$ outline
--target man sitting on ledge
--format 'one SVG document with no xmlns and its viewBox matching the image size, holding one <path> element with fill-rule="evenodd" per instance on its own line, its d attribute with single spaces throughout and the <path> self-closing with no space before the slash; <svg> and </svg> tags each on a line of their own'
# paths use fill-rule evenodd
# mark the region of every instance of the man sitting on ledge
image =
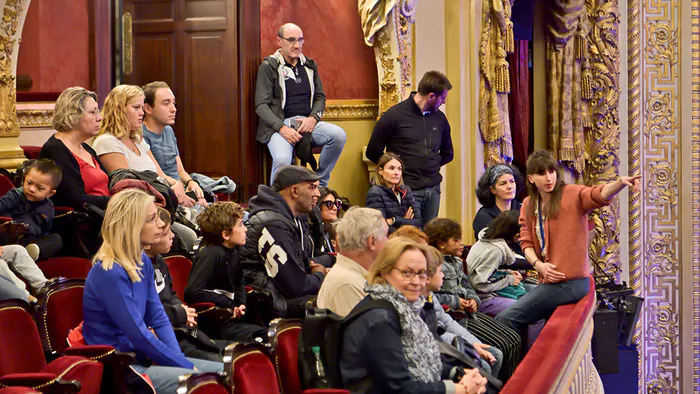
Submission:
<svg viewBox="0 0 700 394">
<path fill-rule="evenodd" d="M 346 141 L 346 135 L 343 129 L 333 124 L 321 121 L 325 107 L 326 99 L 316 63 L 302 54 L 302 47 L 305 41 L 302 30 L 290 22 L 279 28 L 277 41 L 279 48 L 275 53 L 265 59 L 259 67 L 256 86 L 255 100 L 256 112 L 260 119 L 257 136 L 259 142 L 267 145 L 273 160 L 270 181 L 272 185 L 281 166 L 292 164 L 294 151 L 308 145 L 307 151 L 302 158 L 311 156 L 310 148 L 323 146 L 317 171 L 320 177 L 320 186 L 327 186 L 330 175 L 342 151 Z"/>
</svg>

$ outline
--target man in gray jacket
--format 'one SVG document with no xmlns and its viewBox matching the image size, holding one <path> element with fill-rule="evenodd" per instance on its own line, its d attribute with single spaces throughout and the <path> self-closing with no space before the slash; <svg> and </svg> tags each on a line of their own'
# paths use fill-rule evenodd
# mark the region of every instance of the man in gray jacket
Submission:
<svg viewBox="0 0 700 394">
<path fill-rule="evenodd" d="M 255 98 L 256 112 L 260 119 L 257 134 L 257 141 L 267 145 L 273 160 L 270 184 L 272 184 L 278 171 L 282 166 L 291 164 L 294 156 L 295 146 L 298 153 L 301 147 L 304 156 L 310 156 L 311 147 L 322 147 L 317 173 L 320 177 L 320 186 L 326 186 L 332 171 L 343 149 L 347 136 L 341 127 L 322 121 L 326 99 L 316 63 L 302 54 L 302 47 L 305 41 L 302 30 L 291 22 L 280 27 L 277 39 L 279 49 L 263 61 L 258 70 Z"/>
</svg>

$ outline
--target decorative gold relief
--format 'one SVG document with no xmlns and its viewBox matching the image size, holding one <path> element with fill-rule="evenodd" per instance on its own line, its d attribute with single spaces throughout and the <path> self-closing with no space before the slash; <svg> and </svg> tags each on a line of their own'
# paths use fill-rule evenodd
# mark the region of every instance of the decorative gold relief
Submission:
<svg viewBox="0 0 700 394">
<path fill-rule="evenodd" d="M 18 123 L 21 129 L 30 128 L 39 128 L 52 127 L 53 110 L 49 109 L 44 109 L 40 110 L 18 110 L 17 115 Z"/>
<path fill-rule="evenodd" d="M 370 119 L 376 119 L 378 115 L 378 104 L 377 100 L 328 100 L 324 114 L 324 120 L 347 120 Z"/>
<path fill-rule="evenodd" d="M 700 196 L 700 107 L 694 103 L 700 103 L 700 52 L 700 0 L 691 0 L 691 23 L 692 29 L 691 54 L 692 73 L 691 84 L 694 88 L 690 91 L 693 104 L 691 108 L 691 196 Z M 692 347 L 684 346 L 692 355 L 693 384 L 692 391 L 696 393 L 700 391 L 700 276 L 700 199 L 694 197 L 692 201 L 691 234 L 692 239 L 690 264 L 692 269 L 692 277 L 690 281 L 692 285 L 692 325 L 691 329 L 692 335 Z"/>
<path fill-rule="evenodd" d="M 583 183 L 590 185 L 610 182 L 618 178 L 617 167 L 619 160 L 619 118 L 618 109 L 620 96 L 619 77 L 619 68 L 620 56 L 617 37 L 619 14 L 617 1 L 586 0 L 586 10 L 587 18 L 579 18 L 579 26 L 576 36 L 577 57 L 582 59 L 582 74 L 591 79 L 583 78 L 581 95 L 584 100 L 579 102 L 583 105 L 581 126 L 585 132 L 585 151 L 581 157 L 585 158 L 584 164 Z M 595 225 L 594 237 L 589 248 L 589 254 L 597 274 L 603 272 L 614 277 L 620 272 L 619 239 L 619 203 L 617 198 L 610 205 L 594 211 L 590 216 Z M 572 153 L 577 151 L 575 138 Z"/>
</svg>

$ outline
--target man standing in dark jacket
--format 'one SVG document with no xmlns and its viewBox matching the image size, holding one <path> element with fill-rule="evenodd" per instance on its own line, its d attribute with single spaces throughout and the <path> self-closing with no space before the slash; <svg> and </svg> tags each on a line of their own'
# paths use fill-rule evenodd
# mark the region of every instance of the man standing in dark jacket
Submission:
<svg viewBox="0 0 700 394">
<path fill-rule="evenodd" d="M 316 64 L 313 60 L 302 55 L 302 47 L 305 41 L 302 31 L 296 24 L 288 23 L 279 28 L 277 40 L 280 49 L 265 59 L 260 66 L 257 77 L 255 99 L 256 112 L 260 119 L 257 136 L 259 142 L 267 145 L 273 160 L 270 184 L 274 182 L 276 175 L 281 167 L 292 163 L 295 150 L 301 159 L 311 158 L 311 147 L 323 146 L 317 171 L 320 176 L 320 185 L 325 186 L 346 142 L 346 135 L 341 127 L 321 121 L 325 107 L 326 98 Z"/>
<path fill-rule="evenodd" d="M 387 110 L 378 121 L 368 144 L 366 152 L 367 158 L 376 163 L 382 155 L 385 149 L 400 156 L 404 164 L 403 175 L 405 184 L 411 188 L 416 204 L 424 223 L 427 223 L 438 215 L 440 201 L 440 183 L 442 179 L 440 168 L 453 160 L 454 154 L 452 143 L 450 126 L 444 114 L 439 108 L 446 100 L 448 91 L 453 87 L 445 75 L 437 71 L 427 71 L 420 81 L 417 92 L 412 93 L 408 98 Z"/>
<path fill-rule="evenodd" d="M 260 291 L 271 294 L 274 314 L 283 317 L 303 317 L 305 302 L 316 297 L 327 270 L 320 261 L 331 256 L 325 255 L 316 258 L 316 262 L 310 260 L 314 249 L 310 233 L 298 217 L 301 214 L 310 212 L 316 199 L 320 196 L 318 188 L 320 176 L 303 167 L 289 165 L 281 168 L 271 187 L 260 185 L 256 196 L 249 200 L 250 213 L 246 243 L 240 253 L 246 282 Z"/>
</svg>

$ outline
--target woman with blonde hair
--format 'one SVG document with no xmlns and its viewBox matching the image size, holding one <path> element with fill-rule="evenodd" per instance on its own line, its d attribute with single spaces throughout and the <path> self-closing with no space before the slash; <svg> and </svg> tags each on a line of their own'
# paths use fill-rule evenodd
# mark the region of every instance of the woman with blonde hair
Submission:
<svg viewBox="0 0 700 394">
<path fill-rule="evenodd" d="M 419 314 L 425 302 L 423 294 L 428 278 L 427 261 L 431 253 L 427 246 L 418 244 L 408 239 L 399 237 L 388 241 L 367 275 L 366 296 L 354 309 L 364 308 L 366 304 L 380 300 L 393 309 L 381 307 L 372 308 L 351 319 L 344 331 L 340 366 L 345 387 L 352 392 L 381 393 L 484 393 L 486 381 L 476 370 L 469 371 L 456 383 L 449 379 L 441 380 L 450 372 L 443 367 L 437 342 L 428 327 Z"/>
<path fill-rule="evenodd" d="M 168 184 L 177 197 L 180 205 L 190 207 L 194 205 L 195 201 L 185 194 L 184 186 L 180 181 L 168 180 L 153 156 L 149 146 L 144 140 L 142 127 L 144 112 L 144 93 L 140 87 L 133 85 L 120 85 L 112 89 L 105 100 L 103 111 L 104 116 L 99 133 L 93 144 L 95 151 L 104 164 L 106 169 L 110 172 L 120 169 L 131 169 L 139 171 L 152 171 L 156 173 L 161 181 Z M 192 250 L 198 234 L 189 228 L 179 223 L 173 223 L 173 230 L 183 238 L 188 250 Z"/>
<path fill-rule="evenodd" d="M 376 171 L 372 179 L 372 184 L 366 197 L 366 207 L 377 209 L 382 212 L 391 233 L 403 225 L 411 225 L 421 229 L 422 223 L 420 213 L 410 188 L 403 183 L 403 163 L 399 156 L 388 151 L 378 160 Z"/>
<path fill-rule="evenodd" d="M 135 352 L 137 361 L 133 366 L 137 372 L 148 375 L 158 393 L 171 393 L 176 391 L 179 375 L 200 372 L 220 372 L 224 369 L 221 363 L 186 358 L 181 352 L 170 322 L 159 299 L 153 279 L 154 270 L 150 260 L 144 252 L 144 248 L 158 243 L 165 227 L 158 214 L 153 197 L 140 190 L 124 190 L 113 196 L 108 205 L 102 227 L 103 244 L 94 258 L 94 264 L 87 277 L 83 299 L 83 311 L 84 317 L 83 334 L 87 345 L 110 345 L 123 352 Z"/>
</svg>

